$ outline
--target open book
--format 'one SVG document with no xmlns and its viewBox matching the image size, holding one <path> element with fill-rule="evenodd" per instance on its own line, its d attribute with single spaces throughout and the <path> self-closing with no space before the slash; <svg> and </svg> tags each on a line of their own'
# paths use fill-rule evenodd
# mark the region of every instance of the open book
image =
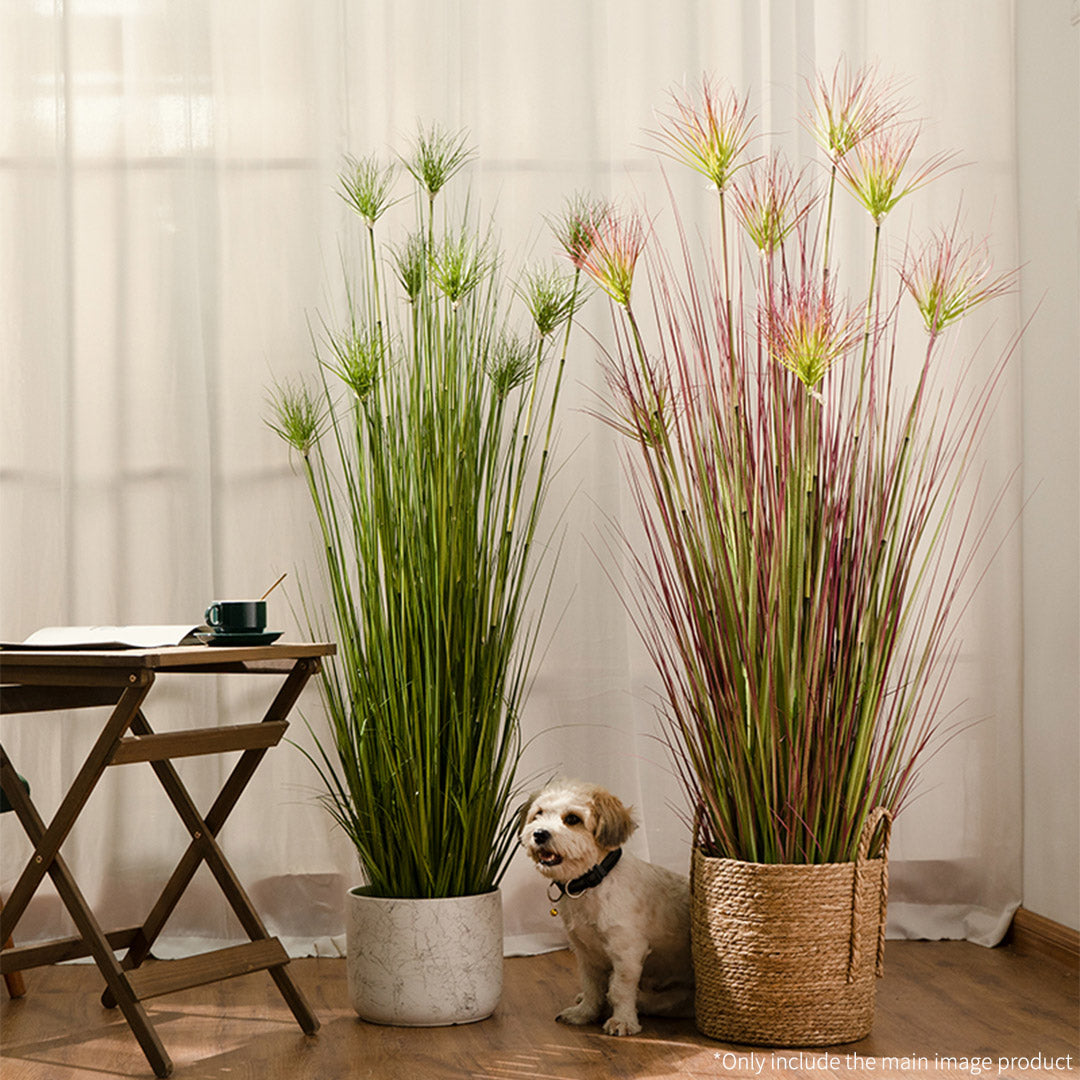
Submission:
<svg viewBox="0 0 1080 1080">
<path fill-rule="evenodd" d="M 195 633 L 204 627 L 188 625 L 77 626 L 46 627 L 35 632 L 20 643 L 3 643 L 2 647 L 6 649 L 60 649 L 83 648 L 105 649 L 128 648 L 152 648 L 200 643 Z"/>
</svg>

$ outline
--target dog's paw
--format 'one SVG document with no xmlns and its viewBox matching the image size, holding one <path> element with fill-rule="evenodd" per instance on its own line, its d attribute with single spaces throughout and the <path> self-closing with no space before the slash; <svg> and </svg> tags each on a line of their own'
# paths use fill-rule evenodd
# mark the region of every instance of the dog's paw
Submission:
<svg viewBox="0 0 1080 1080">
<path fill-rule="evenodd" d="M 585 1006 L 580 1002 L 564 1010 L 557 1015 L 556 1020 L 563 1023 L 579 1026 L 595 1022 L 600 1014 L 594 1009 Z"/>
<path fill-rule="evenodd" d="M 603 1030 L 607 1035 L 618 1036 L 635 1035 L 642 1030 L 640 1023 L 637 1022 L 636 1018 L 625 1018 L 613 1016 L 608 1019 L 604 1025 Z"/>
</svg>

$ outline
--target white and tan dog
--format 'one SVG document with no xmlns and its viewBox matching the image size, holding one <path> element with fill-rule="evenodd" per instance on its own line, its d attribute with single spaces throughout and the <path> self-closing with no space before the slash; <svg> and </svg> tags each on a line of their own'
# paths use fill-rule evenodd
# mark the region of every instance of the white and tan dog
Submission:
<svg viewBox="0 0 1080 1080">
<path fill-rule="evenodd" d="M 611 1035 L 633 1035 L 641 1030 L 638 1013 L 673 1016 L 693 1016 L 693 979 L 690 953 L 688 880 L 620 850 L 637 826 L 629 809 L 611 793 L 595 785 L 562 780 L 533 796 L 523 813 L 520 841 L 543 875 L 550 879 L 549 896 L 563 919 L 580 972 L 582 991 L 575 1003 L 556 1016 L 559 1021 L 577 1025 L 591 1024 L 610 1012 L 602 1030 Z"/>
</svg>

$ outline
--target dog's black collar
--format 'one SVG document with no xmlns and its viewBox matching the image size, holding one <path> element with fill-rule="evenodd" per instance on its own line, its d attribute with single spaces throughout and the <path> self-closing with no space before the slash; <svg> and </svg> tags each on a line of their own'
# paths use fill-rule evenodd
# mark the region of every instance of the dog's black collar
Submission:
<svg viewBox="0 0 1080 1080">
<path fill-rule="evenodd" d="M 611 871 L 618 862 L 622 854 L 621 848 L 616 848 L 605 856 L 601 863 L 595 865 L 582 875 L 565 884 L 559 881 L 554 882 L 559 892 L 559 899 L 565 896 L 575 897 L 580 895 L 588 889 L 598 886 Z"/>
</svg>

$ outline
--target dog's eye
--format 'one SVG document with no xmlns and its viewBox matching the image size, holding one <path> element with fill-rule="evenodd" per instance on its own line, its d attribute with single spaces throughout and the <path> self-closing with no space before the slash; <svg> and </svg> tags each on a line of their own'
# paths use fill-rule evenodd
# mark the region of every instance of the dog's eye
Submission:
<svg viewBox="0 0 1080 1080">
<path fill-rule="evenodd" d="M 569 813 L 564 816 L 564 823 L 568 826 L 573 826 L 582 824 L 582 820 L 580 816 L 574 813 Z"/>
</svg>

